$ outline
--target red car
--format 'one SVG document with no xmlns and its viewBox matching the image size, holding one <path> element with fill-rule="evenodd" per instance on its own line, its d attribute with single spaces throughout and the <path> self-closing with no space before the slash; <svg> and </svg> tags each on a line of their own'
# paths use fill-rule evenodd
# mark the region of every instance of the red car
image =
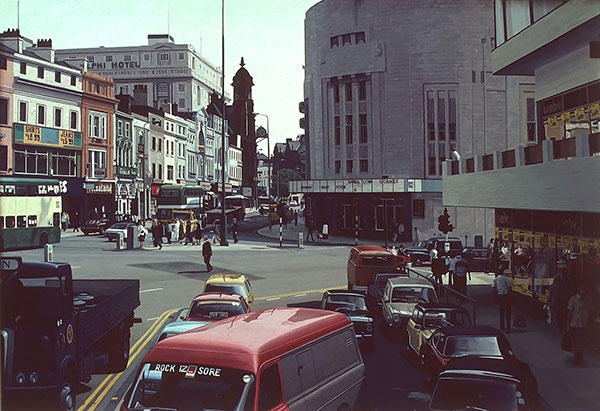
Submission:
<svg viewBox="0 0 600 411">
<path fill-rule="evenodd" d="M 435 331 L 430 338 L 426 340 L 421 344 L 420 353 L 421 363 L 426 367 L 429 372 L 430 378 L 435 379 L 444 368 L 448 362 L 454 358 L 466 356 L 481 356 L 505 358 L 506 357 L 514 357 L 511 347 L 503 332 L 492 327 L 476 326 L 446 326 Z"/>
<path fill-rule="evenodd" d="M 249 312 L 250 310 L 243 297 L 237 294 L 217 293 L 205 293 L 197 296 L 193 299 L 187 314 L 184 319 L 187 321 L 208 321 L 212 322 L 220 320 Z"/>
</svg>

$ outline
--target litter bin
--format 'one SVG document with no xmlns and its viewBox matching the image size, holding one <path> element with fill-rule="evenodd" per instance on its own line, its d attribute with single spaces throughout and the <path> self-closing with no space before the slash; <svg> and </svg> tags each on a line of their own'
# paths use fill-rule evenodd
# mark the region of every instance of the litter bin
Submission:
<svg viewBox="0 0 600 411">
<path fill-rule="evenodd" d="M 138 232 L 138 227 L 134 225 L 127 227 L 127 243 L 126 245 L 127 249 L 131 249 L 139 247 Z"/>
</svg>

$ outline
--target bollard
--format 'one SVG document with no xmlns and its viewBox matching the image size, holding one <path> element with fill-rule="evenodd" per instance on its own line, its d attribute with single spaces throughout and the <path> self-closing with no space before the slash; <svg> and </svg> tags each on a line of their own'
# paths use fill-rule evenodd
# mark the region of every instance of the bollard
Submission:
<svg viewBox="0 0 600 411">
<path fill-rule="evenodd" d="M 279 239 L 280 245 L 278 246 L 282 247 L 282 234 L 283 228 L 282 221 L 282 217 L 280 217 L 279 222 L 279 229 L 280 227 L 279 234 Z"/>
<path fill-rule="evenodd" d="M 117 250 L 123 250 L 124 248 L 124 241 L 123 236 L 120 232 L 117 239 L 116 246 Z"/>
<path fill-rule="evenodd" d="M 45 244 L 44 247 L 44 261 L 47 262 L 53 262 L 53 245 L 51 244 Z"/>
<path fill-rule="evenodd" d="M 304 233 L 300 232 L 298 234 L 298 248 L 303 248 L 303 234 Z"/>
<path fill-rule="evenodd" d="M 355 245 L 358 245 L 358 216 L 355 216 Z"/>
</svg>

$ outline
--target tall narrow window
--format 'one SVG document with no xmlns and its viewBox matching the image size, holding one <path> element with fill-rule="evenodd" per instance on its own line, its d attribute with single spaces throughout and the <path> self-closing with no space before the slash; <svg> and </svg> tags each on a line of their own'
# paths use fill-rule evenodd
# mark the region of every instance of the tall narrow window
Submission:
<svg viewBox="0 0 600 411">
<path fill-rule="evenodd" d="M 352 173 L 353 171 L 353 160 L 347 160 L 346 163 L 346 173 Z"/>
<path fill-rule="evenodd" d="M 343 46 L 349 44 L 351 44 L 351 34 L 344 34 L 342 37 L 342 44 Z"/>
<path fill-rule="evenodd" d="M 338 47 L 339 46 L 338 41 L 338 36 L 333 36 L 331 37 L 330 38 L 330 48 Z"/>
<path fill-rule="evenodd" d="M 364 43 L 365 43 L 365 32 L 359 32 L 355 33 L 355 44 Z"/>
<path fill-rule="evenodd" d="M 73 129 L 77 129 L 77 112 L 73 111 L 71 111 L 70 114 L 70 128 Z"/>
<path fill-rule="evenodd" d="M 368 171 L 368 160 L 364 159 L 366 160 L 360 160 L 360 172 L 365 173 L 369 172 Z"/>
<path fill-rule="evenodd" d="M 341 121 L 339 116 L 335 116 L 334 118 L 334 122 L 335 130 L 334 129 L 335 135 L 335 145 L 339 146 L 341 143 Z"/>
<path fill-rule="evenodd" d="M 449 141 L 456 141 L 456 95 L 455 91 L 449 91 L 448 96 L 448 125 Z"/>
<path fill-rule="evenodd" d="M 8 125 L 8 99 L 2 98 L 0 98 L 0 124 L 7 125 Z"/>
<path fill-rule="evenodd" d="M 352 101 L 352 83 L 347 82 L 347 83 L 344 84 L 345 88 L 345 101 L 350 102 L 348 101 Z"/>
<path fill-rule="evenodd" d="M 60 128 L 62 124 L 62 110 L 59 108 L 55 108 L 54 117 L 54 125 L 56 128 Z"/>
<path fill-rule="evenodd" d="M 56 82 L 60 83 L 61 81 L 61 73 L 57 71 L 56 73 L 55 71 L 55 82 Z"/>
<path fill-rule="evenodd" d="M 435 142 L 436 138 L 435 129 L 435 96 L 433 91 L 427 91 L 427 112 L 426 116 L 427 120 L 427 157 L 428 171 L 429 175 L 436 175 L 436 146 Z"/>
<path fill-rule="evenodd" d="M 71 75 L 71 86 L 76 86 L 76 81 L 77 79 L 75 75 Z"/>
<path fill-rule="evenodd" d="M 38 78 L 43 79 L 44 77 L 44 68 L 40 66 L 39 68 L 38 66 Z"/>
<path fill-rule="evenodd" d="M 367 128 L 367 114 L 359 114 L 359 135 L 360 133 L 359 142 L 362 143 L 367 143 L 368 141 Z"/>
<path fill-rule="evenodd" d="M 38 108 L 38 114 L 37 123 L 41 125 L 44 125 L 45 123 L 45 106 L 39 105 Z"/>
<path fill-rule="evenodd" d="M 25 102 L 20 102 L 19 105 L 19 121 L 22 122 L 26 123 L 27 121 L 27 103 Z"/>
<path fill-rule="evenodd" d="M 362 80 L 360 81 L 359 81 L 358 85 L 359 97 L 358 95 L 359 101 L 365 101 L 366 99 L 366 80 Z"/>
<path fill-rule="evenodd" d="M 537 142 L 536 135 L 536 123 L 535 106 L 535 102 L 534 98 L 527 98 L 526 103 L 526 107 L 527 113 L 526 111 L 527 121 L 527 142 Z"/>
<path fill-rule="evenodd" d="M 353 131 L 352 122 L 353 120 L 352 115 L 346 115 L 346 144 L 352 144 L 353 142 Z"/>
<path fill-rule="evenodd" d="M 340 102 L 340 89 L 339 91 L 340 85 L 337 83 L 333 85 L 333 89 L 334 103 L 336 104 Z"/>
<path fill-rule="evenodd" d="M 341 161 L 339 160 L 335 160 L 335 174 L 339 174 L 341 170 Z"/>
<path fill-rule="evenodd" d="M 26 63 L 22 62 L 21 64 L 20 62 L 20 74 L 26 74 L 26 71 L 27 67 Z"/>
</svg>

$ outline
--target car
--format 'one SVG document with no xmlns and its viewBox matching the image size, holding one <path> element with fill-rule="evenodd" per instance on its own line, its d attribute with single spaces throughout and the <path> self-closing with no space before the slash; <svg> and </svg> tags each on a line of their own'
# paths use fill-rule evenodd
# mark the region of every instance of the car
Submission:
<svg viewBox="0 0 600 411">
<path fill-rule="evenodd" d="M 405 328 L 416 304 L 421 303 L 438 302 L 438 298 L 433 285 L 430 281 L 420 277 L 399 277 L 397 278 L 388 279 L 384 292 L 382 302 L 382 312 L 384 320 L 389 330 Z"/>
<path fill-rule="evenodd" d="M 214 292 L 207 292 L 194 297 L 184 321 L 198 321 L 213 322 L 250 312 L 250 310 L 244 299 L 241 295 L 228 293 Z"/>
<path fill-rule="evenodd" d="M 428 241 L 421 241 L 413 246 L 405 248 L 404 253 L 410 260 L 411 264 L 415 266 L 421 266 L 430 263 L 429 244 L 431 243 Z"/>
<path fill-rule="evenodd" d="M 448 257 L 450 258 L 454 257 L 462 252 L 464 248 L 461 240 L 457 237 L 449 237 L 442 236 L 431 238 L 429 241 L 433 240 L 430 246 L 429 250 L 435 247 L 438 252 L 438 258 Z M 450 250 L 447 252 L 445 249 L 445 245 L 446 241 L 450 246 Z"/>
<path fill-rule="evenodd" d="M 353 325 L 356 336 L 359 342 L 370 349 L 373 349 L 373 319 L 368 310 L 364 294 L 345 290 L 328 290 L 323 293 L 321 304 L 321 309 L 340 312 L 344 314 L 349 318 Z"/>
<path fill-rule="evenodd" d="M 467 355 L 482 356 L 490 356 L 502 358 L 513 357 L 514 353 L 506 337 L 503 332 L 492 327 L 482 326 L 446 326 L 436 330 L 429 339 L 425 340 L 421 345 L 420 352 L 420 356 L 421 362 L 429 372 L 430 378 L 435 378 L 444 368 L 449 361 L 454 358 Z"/>
<path fill-rule="evenodd" d="M 451 360 L 440 374 L 432 394 L 429 406 L 429 410 L 543 410 L 539 396 L 537 382 L 528 365 L 514 358 L 478 357 L 467 356 Z"/>
<path fill-rule="evenodd" d="M 254 295 L 252 287 L 247 277 L 242 274 L 213 274 L 206 280 L 205 285 L 204 292 L 216 292 L 233 293 L 241 295 L 244 299 L 250 310 L 252 309 L 252 305 L 254 301 Z"/>
<path fill-rule="evenodd" d="M 164 326 L 163 330 L 159 334 L 155 342 L 155 344 L 165 339 L 181 333 L 196 329 L 203 326 L 211 323 L 211 321 L 191 321 L 175 321 L 171 322 Z"/>
<path fill-rule="evenodd" d="M 429 338 L 437 328 L 448 326 L 468 326 L 472 325 L 471 317 L 465 309 L 456 305 L 444 303 L 425 303 L 423 304 L 417 304 L 407 325 L 407 346 L 418 356 L 420 353 L 420 347 L 423 341 Z"/>
<path fill-rule="evenodd" d="M 484 247 L 472 247 L 464 247 L 463 254 L 469 262 L 470 271 L 487 272 L 489 271 L 490 261 L 489 254 L 489 250 Z"/>
<path fill-rule="evenodd" d="M 349 290 L 355 290 L 366 291 L 369 283 L 376 272 L 396 270 L 398 266 L 397 260 L 395 255 L 384 247 L 377 245 L 362 245 L 352 247 L 349 253 L 347 263 L 347 281 Z"/>
<path fill-rule="evenodd" d="M 82 225 L 81 230 L 84 234 L 84 235 L 88 235 L 93 233 L 97 233 L 103 235 L 108 228 L 113 224 L 109 219 L 105 218 L 96 218 L 94 219 L 89 219 Z"/>
<path fill-rule="evenodd" d="M 127 238 L 128 227 L 132 226 L 136 226 L 136 224 L 132 222 L 117 222 L 104 231 L 109 241 L 117 241 L 120 233 L 125 241 Z"/>
<path fill-rule="evenodd" d="M 366 296 L 367 305 L 372 313 L 377 313 L 381 314 L 382 301 L 383 293 L 388 279 L 409 275 L 407 273 L 400 270 L 394 270 L 392 271 L 388 271 L 376 272 L 368 286 Z"/>
</svg>

